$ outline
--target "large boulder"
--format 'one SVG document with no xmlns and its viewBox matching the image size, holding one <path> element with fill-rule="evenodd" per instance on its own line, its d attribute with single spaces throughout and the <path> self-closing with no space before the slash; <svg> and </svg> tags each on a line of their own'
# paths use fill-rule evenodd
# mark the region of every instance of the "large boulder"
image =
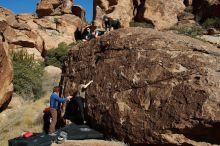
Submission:
<svg viewBox="0 0 220 146">
<path fill-rule="evenodd" d="M 92 126 L 103 130 L 104 133 L 110 137 L 114 137 L 127 143 L 139 143 L 146 144 L 171 143 L 178 140 L 174 140 L 175 134 L 180 134 L 180 137 L 187 137 L 187 141 L 194 140 L 220 144 L 220 137 L 218 133 L 220 129 L 220 63 L 220 50 L 211 45 L 195 39 L 188 37 L 166 32 L 160 32 L 152 29 L 132 28 L 128 28 L 110 32 L 98 40 L 94 39 L 76 46 L 69 52 L 68 57 L 64 64 L 63 74 L 64 95 L 71 95 L 75 93 L 79 85 L 90 80 L 95 81 L 87 88 L 87 109 L 88 123 Z M 179 139 L 180 144 L 186 141 Z"/>
<path fill-rule="evenodd" d="M 43 92 L 46 93 L 51 93 L 53 88 L 53 87 L 59 85 L 59 83 L 61 76 L 61 72 L 62 72 L 60 68 L 52 66 L 48 66 L 44 68 L 44 73 L 42 78 L 43 80 L 42 84 Z"/>
<path fill-rule="evenodd" d="M 11 99 L 12 94 L 13 90 L 12 79 L 13 78 L 12 65 L 10 59 L 10 57 L 8 53 L 8 48 L 7 41 L 6 43 L 1 35 L 0 38 L 0 75 L 0 83 L 1 81 L 0 88 L 0 111 L 1 111 L 6 108 Z"/>
<path fill-rule="evenodd" d="M 135 19 L 137 21 L 148 21 L 152 23 L 155 27 L 157 29 L 162 29 L 169 28 L 174 25 L 178 22 L 177 16 L 182 12 L 183 12 L 185 7 L 182 0 L 165 0 L 167 1 L 161 0 L 142 0 L 138 6 L 136 6 L 137 12 Z"/>
<path fill-rule="evenodd" d="M 95 0 L 94 3 L 94 23 L 95 25 L 99 25 L 101 24 L 100 9 L 101 8 L 104 13 L 101 15 L 106 15 L 113 18 L 118 19 L 120 19 L 122 26 L 127 27 L 133 18 L 135 21 L 144 22 L 142 21 L 148 22 L 153 24 L 156 29 L 163 29 L 168 28 L 174 25 L 178 22 L 177 16 L 182 12 L 183 12 L 185 7 L 182 0 L 169 0 L 163 1 L 165 0 L 116 0 L 112 1 L 108 0 Z"/>
</svg>

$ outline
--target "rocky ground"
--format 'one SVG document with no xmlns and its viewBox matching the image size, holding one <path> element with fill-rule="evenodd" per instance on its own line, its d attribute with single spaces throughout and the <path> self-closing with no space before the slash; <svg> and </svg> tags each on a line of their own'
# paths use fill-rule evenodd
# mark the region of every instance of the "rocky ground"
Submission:
<svg viewBox="0 0 220 146">
<path fill-rule="evenodd" d="M 113 141 L 96 140 L 72 140 L 70 141 L 66 141 L 65 143 L 61 144 L 52 144 L 52 146 L 127 146 L 127 145 L 121 142 L 116 141 L 112 140 Z"/>
</svg>

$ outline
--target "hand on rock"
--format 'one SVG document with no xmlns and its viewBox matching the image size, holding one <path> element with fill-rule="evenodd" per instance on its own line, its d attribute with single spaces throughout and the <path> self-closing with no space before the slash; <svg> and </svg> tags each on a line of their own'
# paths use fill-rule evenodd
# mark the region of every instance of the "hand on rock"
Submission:
<svg viewBox="0 0 220 146">
<path fill-rule="evenodd" d="M 68 96 L 67 99 L 69 100 L 74 97 L 72 96 Z"/>
</svg>

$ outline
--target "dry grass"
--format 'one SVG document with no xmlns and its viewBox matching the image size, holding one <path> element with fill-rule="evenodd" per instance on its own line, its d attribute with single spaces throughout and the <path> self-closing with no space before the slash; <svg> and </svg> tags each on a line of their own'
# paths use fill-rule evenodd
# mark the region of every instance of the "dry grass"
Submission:
<svg viewBox="0 0 220 146">
<path fill-rule="evenodd" d="M 0 146 L 7 146 L 8 144 L 8 140 L 16 137 L 20 136 L 22 132 L 28 131 L 35 132 L 42 132 L 43 122 L 43 118 L 42 120 L 43 114 L 43 110 L 45 107 L 46 103 L 48 100 L 49 95 L 46 95 L 46 96 L 35 102 L 28 102 L 24 103 L 22 107 L 11 109 L 6 110 L 1 113 L 0 114 Z"/>
</svg>

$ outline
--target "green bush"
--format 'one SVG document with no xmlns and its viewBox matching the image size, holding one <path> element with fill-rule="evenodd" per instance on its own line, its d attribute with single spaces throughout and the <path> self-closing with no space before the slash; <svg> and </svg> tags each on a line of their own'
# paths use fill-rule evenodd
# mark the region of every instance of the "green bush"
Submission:
<svg viewBox="0 0 220 146">
<path fill-rule="evenodd" d="M 45 55 L 45 66 L 49 66 L 50 65 L 55 66 L 61 68 L 62 64 L 62 63 L 70 48 L 80 42 L 73 42 L 75 43 L 70 43 L 72 44 L 68 45 L 65 43 L 60 43 L 58 46 L 58 48 L 52 49 L 47 51 Z"/>
<path fill-rule="evenodd" d="M 21 96 L 26 99 L 38 99 L 42 94 L 42 80 L 41 78 L 43 74 L 43 65 L 41 62 L 37 62 L 34 60 L 34 56 L 31 56 L 27 54 L 27 52 L 21 50 L 21 51 L 14 53 L 16 52 L 12 52 L 12 57 L 14 73 L 14 77 L 13 81 L 14 87 L 14 91 Z"/>
<path fill-rule="evenodd" d="M 204 34 L 203 33 L 203 29 L 201 27 L 197 26 L 190 26 L 192 27 L 188 26 L 177 27 L 179 26 L 172 28 L 174 30 L 178 31 L 178 33 L 187 35 L 192 37 L 196 37 L 196 36 Z"/>
<path fill-rule="evenodd" d="M 131 26 L 129 27 L 137 27 L 150 28 L 154 28 L 154 25 L 152 23 L 148 22 L 141 22 L 131 21 L 129 25 Z"/>
<path fill-rule="evenodd" d="M 186 12 L 193 13 L 193 7 L 191 6 L 187 6 L 184 11 Z"/>
<path fill-rule="evenodd" d="M 206 19 L 204 23 L 203 22 L 202 26 L 207 29 L 212 28 L 220 28 L 220 18 L 214 17 L 216 18 L 210 18 Z"/>
</svg>

